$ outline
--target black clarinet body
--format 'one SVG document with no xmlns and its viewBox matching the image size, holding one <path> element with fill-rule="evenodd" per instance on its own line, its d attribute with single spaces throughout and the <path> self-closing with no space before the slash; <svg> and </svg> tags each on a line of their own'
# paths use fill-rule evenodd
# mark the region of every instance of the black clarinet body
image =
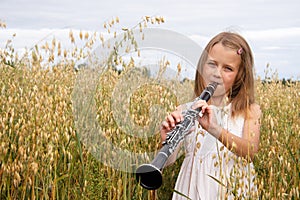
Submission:
<svg viewBox="0 0 300 200">
<path fill-rule="evenodd" d="M 146 189 L 150 190 L 154 190 L 159 188 L 162 184 L 162 175 L 161 171 L 163 168 L 169 157 L 175 150 L 178 145 L 184 138 L 184 137 L 195 124 L 195 120 L 199 113 L 201 109 L 200 108 L 196 109 L 189 108 L 185 113 L 184 120 L 176 125 L 167 135 L 166 140 L 162 143 L 162 147 L 156 156 L 150 164 L 143 164 L 138 167 L 136 171 L 136 178 L 140 185 Z M 204 90 L 199 97 L 196 98 L 193 102 L 197 101 L 202 100 L 208 101 L 213 94 L 218 84 L 216 83 L 210 83 Z"/>
</svg>

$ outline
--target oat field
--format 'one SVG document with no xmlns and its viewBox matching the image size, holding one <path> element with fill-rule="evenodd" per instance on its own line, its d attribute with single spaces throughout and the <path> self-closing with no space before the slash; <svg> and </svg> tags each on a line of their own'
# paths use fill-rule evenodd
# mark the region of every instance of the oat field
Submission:
<svg viewBox="0 0 300 200">
<path fill-rule="evenodd" d="M 79 32 L 77 36 L 70 30 L 69 39 L 74 45 L 78 39 L 85 44 L 79 48 L 75 44 L 73 49 L 64 49 L 59 41 L 53 40 L 49 43 L 38 45 L 28 50 L 25 55 L 19 56 L 15 51 L 10 40 L 0 52 L 0 167 L 0 199 L 125 199 L 129 200 L 140 199 L 170 199 L 182 159 L 181 156 L 175 164 L 164 169 L 163 174 L 164 181 L 162 187 L 155 192 L 145 190 L 137 183 L 132 169 L 136 168 L 138 164 L 126 163 L 122 166 L 129 170 L 119 170 L 111 166 L 112 158 L 119 156 L 113 152 L 108 151 L 99 159 L 93 152 L 94 146 L 86 145 L 85 140 L 78 128 L 74 114 L 74 92 L 78 78 L 83 69 L 75 69 L 76 61 L 87 58 L 92 50 L 92 46 L 103 45 L 103 35 Z M 258 196 L 262 199 L 299 199 L 300 195 L 300 81 L 282 82 L 267 66 L 265 79 L 257 77 L 256 84 L 256 98 L 263 112 L 261 120 L 261 137 L 260 150 L 254 161 L 257 174 Z M 134 61 L 125 63 L 115 50 L 110 55 L 105 63 L 107 67 L 100 73 L 95 91 L 95 119 L 101 129 L 101 138 L 124 150 L 132 152 L 154 152 L 160 149 L 160 137 L 156 129 L 147 129 L 155 133 L 151 137 L 143 138 L 128 134 L 127 129 L 121 127 L 115 114 L 116 110 L 112 97 L 119 96 L 114 89 L 120 79 L 124 78 L 129 71 L 138 78 L 144 71 L 137 69 Z M 151 82 L 140 87 L 133 92 L 130 98 L 130 104 L 125 107 L 129 112 L 129 116 L 122 116 L 123 121 L 129 117 L 137 127 L 151 127 L 153 110 L 147 109 L 153 105 L 159 105 L 164 107 L 164 111 L 159 113 L 162 117 L 181 103 L 190 99 L 181 93 L 174 93 L 173 90 L 184 91 L 193 87 L 193 81 L 172 81 L 162 82 Z M 133 28 L 141 30 L 149 25 L 163 23 L 164 19 L 160 17 L 145 17 Z M 109 34 L 115 35 L 111 28 L 120 21 L 117 17 L 103 24 L 105 29 Z M 129 47 L 135 49 L 137 45 L 131 35 L 131 29 L 124 29 L 124 39 L 133 41 Z M 114 67 L 116 63 L 123 63 L 123 70 L 118 70 Z M 167 67 L 168 63 L 164 61 L 161 68 Z M 128 76 L 125 82 L 132 80 L 138 81 Z M 5 24 L 1 23 L 1 28 L 5 28 Z M 105 144 L 98 144 L 105 149 Z M 116 48 L 123 44 L 117 43 Z"/>
</svg>

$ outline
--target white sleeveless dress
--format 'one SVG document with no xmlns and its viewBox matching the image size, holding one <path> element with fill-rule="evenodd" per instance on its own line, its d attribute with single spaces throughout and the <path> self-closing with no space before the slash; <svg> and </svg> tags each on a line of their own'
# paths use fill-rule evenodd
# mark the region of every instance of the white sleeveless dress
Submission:
<svg viewBox="0 0 300 200">
<path fill-rule="evenodd" d="M 185 158 L 182 164 L 181 169 L 176 182 L 175 191 L 173 194 L 173 200 L 184 200 L 189 199 L 183 196 L 184 195 L 193 200 L 206 200 L 248 198 L 249 196 L 253 197 L 257 192 L 254 182 L 255 173 L 253 164 L 248 162 L 242 158 L 237 156 L 227 149 L 224 145 L 198 125 L 198 121 L 196 121 L 195 131 L 187 135 L 183 143 L 185 151 Z M 237 136 L 242 137 L 244 122 L 244 117 L 237 117 L 233 120 L 229 117 L 229 113 L 231 104 L 222 109 L 215 107 L 214 108 L 215 113 L 221 126 Z"/>
</svg>

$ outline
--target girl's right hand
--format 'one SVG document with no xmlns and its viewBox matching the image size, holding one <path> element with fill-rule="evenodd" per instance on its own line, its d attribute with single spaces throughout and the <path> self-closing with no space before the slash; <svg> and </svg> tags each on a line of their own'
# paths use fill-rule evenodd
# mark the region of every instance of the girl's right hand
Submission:
<svg viewBox="0 0 300 200">
<path fill-rule="evenodd" d="M 164 121 L 162 122 L 160 132 L 161 136 L 161 140 L 162 142 L 166 140 L 167 133 L 171 131 L 176 125 L 182 121 L 183 121 L 184 117 L 180 108 L 177 108 L 177 109 L 168 115 L 166 117 Z"/>
</svg>

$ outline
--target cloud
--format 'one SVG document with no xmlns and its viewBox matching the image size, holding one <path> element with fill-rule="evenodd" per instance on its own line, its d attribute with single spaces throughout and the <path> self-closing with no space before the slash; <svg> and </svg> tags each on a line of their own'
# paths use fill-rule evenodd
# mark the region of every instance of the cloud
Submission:
<svg viewBox="0 0 300 200">
<path fill-rule="evenodd" d="M 281 50 L 282 48 L 283 47 L 275 46 L 268 46 L 266 47 L 261 47 L 262 50 Z"/>
<path fill-rule="evenodd" d="M 286 28 L 278 28 L 263 30 L 259 30 L 245 31 L 244 34 L 247 38 L 254 40 L 263 40 L 267 41 L 272 40 L 284 39 L 297 38 L 299 42 L 300 34 L 300 27 L 288 27 Z"/>
</svg>

